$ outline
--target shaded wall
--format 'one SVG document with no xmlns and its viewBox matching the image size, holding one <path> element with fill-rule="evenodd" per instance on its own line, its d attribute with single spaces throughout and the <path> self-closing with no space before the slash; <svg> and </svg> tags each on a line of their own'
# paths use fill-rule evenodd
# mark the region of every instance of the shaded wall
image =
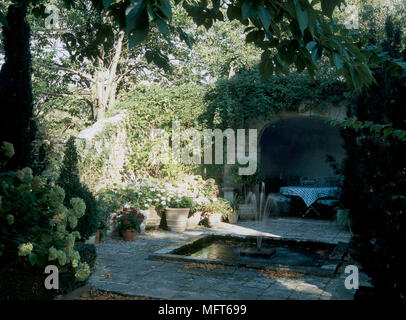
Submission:
<svg viewBox="0 0 406 320">
<path fill-rule="evenodd" d="M 316 178 L 334 176 L 334 172 L 326 161 L 327 155 L 334 157 L 337 161 L 341 162 L 344 157 L 343 141 L 340 135 L 339 129 L 330 125 L 320 118 L 308 117 L 293 117 L 279 120 L 265 128 L 260 138 L 260 167 L 265 178 L 272 178 L 281 177 L 283 181 L 289 177 L 296 176 L 314 177 Z"/>
</svg>

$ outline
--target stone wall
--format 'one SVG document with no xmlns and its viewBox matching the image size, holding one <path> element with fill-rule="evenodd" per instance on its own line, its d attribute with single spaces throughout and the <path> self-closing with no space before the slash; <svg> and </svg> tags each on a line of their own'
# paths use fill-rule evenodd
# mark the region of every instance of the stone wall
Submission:
<svg viewBox="0 0 406 320">
<path fill-rule="evenodd" d="M 125 128 L 125 121 L 126 113 L 122 112 L 110 118 L 106 118 L 95 123 L 95 124 L 79 133 L 77 140 L 78 151 L 80 158 L 80 169 L 82 181 L 95 192 L 101 188 L 110 186 L 115 183 L 119 183 L 125 181 L 124 170 L 130 150 L 128 143 L 127 134 Z"/>
<path fill-rule="evenodd" d="M 87 129 L 80 132 L 77 137 L 78 143 L 78 151 L 80 158 L 81 178 L 94 192 L 101 188 L 110 186 L 115 183 L 119 183 L 127 180 L 127 175 L 125 169 L 130 150 L 125 124 L 126 112 L 122 112 L 110 118 L 106 118 L 99 121 Z M 307 118 L 314 118 L 327 117 L 335 119 L 344 119 L 346 116 L 346 102 L 344 101 L 337 105 L 326 105 L 314 110 L 300 110 L 297 112 L 281 112 L 273 116 L 271 120 L 267 121 L 256 119 L 251 120 L 249 128 L 257 129 L 258 135 L 258 146 L 257 151 L 258 167 L 261 167 L 261 149 L 260 140 L 263 133 L 270 125 L 284 119 L 296 118 L 300 117 Z M 232 190 L 240 188 L 235 184 L 229 171 L 230 165 L 225 165 L 221 179 L 224 196 L 231 200 L 233 195 Z M 258 186 L 253 186 L 250 191 L 258 194 Z"/>
</svg>

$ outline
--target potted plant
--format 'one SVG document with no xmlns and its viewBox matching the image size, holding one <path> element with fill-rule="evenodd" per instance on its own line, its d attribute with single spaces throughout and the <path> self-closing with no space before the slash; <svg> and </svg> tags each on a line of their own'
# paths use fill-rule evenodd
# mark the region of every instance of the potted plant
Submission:
<svg viewBox="0 0 406 320">
<path fill-rule="evenodd" d="M 260 181 L 261 177 L 261 171 L 258 167 L 258 170 L 254 173 L 256 174 L 248 175 L 240 175 L 239 171 L 240 169 L 248 166 L 248 164 L 246 165 L 235 164 L 230 167 L 230 172 L 234 182 L 239 185 L 241 186 L 243 196 L 245 200 L 247 200 L 248 192 L 251 187 L 255 185 Z"/>
<path fill-rule="evenodd" d="M 233 201 L 230 202 L 231 210 L 228 214 L 228 222 L 232 224 L 237 224 L 239 216 L 238 212 L 239 210 L 239 197 L 237 196 L 235 196 L 233 200 Z"/>
<path fill-rule="evenodd" d="M 179 233 L 183 232 L 186 228 L 187 219 L 189 214 L 190 209 L 193 204 L 191 197 L 181 196 L 174 196 L 170 201 L 166 210 L 166 219 L 168 228 L 170 231 L 179 232 Z"/>
<path fill-rule="evenodd" d="M 200 211 L 195 211 L 194 213 L 190 212 L 187 220 L 187 224 L 186 229 L 195 229 L 199 224 L 201 220 L 202 216 L 202 212 Z"/>
<path fill-rule="evenodd" d="M 103 237 L 102 233 L 103 229 L 99 228 L 96 233 L 95 235 L 94 244 L 100 244 L 98 243 L 102 242 Z"/>
<path fill-rule="evenodd" d="M 167 197 L 164 189 L 160 188 L 157 184 L 149 181 L 145 181 L 140 183 L 133 186 L 133 202 L 137 204 L 141 209 L 147 211 L 146 217 L 146 227 L 158 228 L 160 224 L 162 216 L 161 210 L 165 208 L 167 204 Z"/>
<path fill-rule="evenodd" d="M 131 208 L 125 208 L 120 212 L 113 218 L 116 227 L 123 237 L 124 241 L 131 241 L 134 239 L 136 231 L 140 231 L 139 228 L 145 217 L 140 211 L 135 208 L 129 207 Z"/>
<path fill-rule="evenodd" d="M 210 227 L 212 227 L 216 226 L 220 224 L 222 220 L 226 221 L 228 218 L 228 214 L 232 211 L 232 207 L 228 201 L 221 198 L 216 198 L 211 201 L 206 205 L 204 207 L 204 216 L 206 224 Z"/>
<path fill-rule="evenodd" d="M 212 213 L 208 215 L 208 223 L 210 227 L 212 227 L 216 226 L 220 224 L 222 219 L 222 214 L 219 212 L 212 212 Z"/>
<path fill-rule="evenodd" d="M 206 207 L 212 202 L 217 200 L 219 192 L 218 186 L 216 184 L 214 179 L 210 179 L 204 180 L 201 176 L 197 175 L 198 176 L 192 176 L 186 179 L 190 190 L 192 190 L 193 198 L 192 196 L 193 203 L 193 207 L 191 208 L 187 222 L 187 229 L 193 229 L 197 227 L 201 221 L 207 219 L 207 214 L 204 213 Z M 217 215 L 215 218 L 219 218 Z"/>
<path fill-rule="evenodd" d="M 97 244 L 103 241 L 104 241 L 105 236 L 107 231 L 109 227 L 110 214 L 106 207 L 107 206 L 103 206 L 103 202 L 100 207 L 99 216 L 99 226 L 95 236 L 94 244 Z M 98 202 L 101 203 L 101 201 Z"/>
</svg>

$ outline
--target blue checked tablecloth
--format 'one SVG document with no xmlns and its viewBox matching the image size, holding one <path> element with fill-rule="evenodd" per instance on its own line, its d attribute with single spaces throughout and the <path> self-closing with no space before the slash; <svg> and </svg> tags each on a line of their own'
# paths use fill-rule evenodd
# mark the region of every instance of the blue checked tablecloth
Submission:
<svg viewBox="0 0 406 320">
<path fill-rule="evenodd" d="M 287 196 L 298 196 L 303 199 L 303 200 L 307 206 L 310 206 L 320 198 L 325 197 L 336 197 L 340 189 L 337 187 L 316 187 L 294 186 L 280 187 L 280 194 Z"/>
</svg>

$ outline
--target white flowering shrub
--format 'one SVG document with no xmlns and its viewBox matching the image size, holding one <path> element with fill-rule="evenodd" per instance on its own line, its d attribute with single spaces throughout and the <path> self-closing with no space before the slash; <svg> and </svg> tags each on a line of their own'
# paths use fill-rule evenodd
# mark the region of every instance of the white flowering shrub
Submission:
<svg viewBox="0 0 406 320">
<path fill-rule="evenodd" d="M 151 181 L 145 181 L 135 184 L 131 184 L 128 186 L 128 190 L 133 193 L 133 198 L 129 200 L 135 205 L 136 203 L 139 207 L 144 210 L 150 207 L 154 206 L 162 209 L 166 207 L 168 202 L 168 198 L 165 193 L 165 189 L 160 185 Z"/>
<path fill-rule="evenodd" d="M 167 207 L 178 208 L 190 208 L 191 214 L 197 211 L 201 211 L 207 215 L 216 212 L 221 211 L 225 217 L 230 207 L 225 200 L 218 198 L 219 192 L 218 187 L 213 179 L 204 180 L 201 175 L 185 175 L 169 181 L 151 180 L 140 181 L 136 183 L 128 183 L 124 185 L 117 185 L 112 189 L 99 191 L 99 197 L 101 197 L 110 204 L 110 210 L 117 212 L 122 210 L 127 205 L 137 207 L 144 210 L 154 206 L 161 210 L 165 210 Z"/>
<path fill-rule="evenodd" d="M 217 200 L 218 192 L 218 188 L 215 184 L 215 180 L 205 180 L 199 175 L 187 175 L 176 180 L 158 183 L 156 183 L 149 181 L 144 181 L 133 185 L 129 185 L 128 189 L 133 191 L 134 195 L 133 201 L 144 209 L 152 206 L 156 206 L 163 211 L 166 207 L 178 208 L 187 207 L 193 212 L 200 210 L 205 206 Z"/>
<path fill-rule="evenodd" d="M 0 264 L 4 265 L 11 264 L 24 266 L 28 263 L 33 266 L 43 267 L 50 264 L 57 265 L 60 271 L 74 270 L 77 280 L 82 281 L 86 280 L 90 273 L 89 266 L 81 262 L 79 252 L 74 249 L 75 240 L 81 236 L 78 232 L 68 232 L 67 227 L 75 228 L 79 218 L 83 216 L 86 207 L 84 202 L 78 198 L 71 198 L 69 207 L 64 206 L 65 192 L 60 186 L 51 187 L 45 184 L 40 177 L 34 177 L 31 168 L 26 168 L 15 172 L 8 172 L 0 173 Z M 9 155 L 12 155 L 10 145 L 5 148 Z"/>
</svg>

